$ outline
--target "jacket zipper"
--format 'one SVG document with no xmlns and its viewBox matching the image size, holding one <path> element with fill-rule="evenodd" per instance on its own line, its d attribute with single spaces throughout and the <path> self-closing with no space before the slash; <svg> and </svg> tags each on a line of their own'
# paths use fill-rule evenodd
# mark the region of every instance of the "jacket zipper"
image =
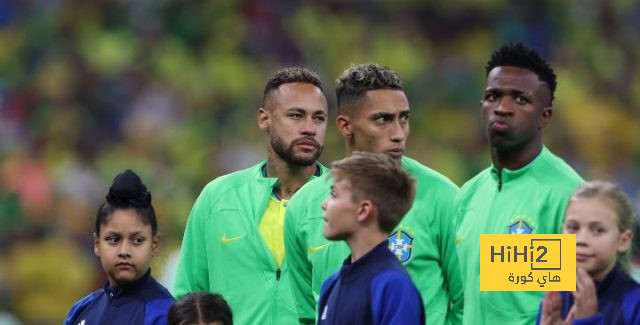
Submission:
<svg viewBox="0 0 640 325">
<path fill-rule="evenodd" d="M 106 319 L 108 315 L 111 310 L 111 306 L 114 299 L 114 293 L 110 291 L 109 290 L 107 300 L 108 302 L 107 307 L 104 313 L 101 318 L 100 324 L 104 324 Z"/>
<path fill-rule="evenodd" d="M 278 267 L 276 270 L 276 282 L 274 285 L 274 301 L 272 305 L 272 324 L 278 324 L 278 317 L 279 317 L 277 308 L 278 304 L 279 290 L 279 282 L 281 271 L 282 270 Z"/>
</svg>

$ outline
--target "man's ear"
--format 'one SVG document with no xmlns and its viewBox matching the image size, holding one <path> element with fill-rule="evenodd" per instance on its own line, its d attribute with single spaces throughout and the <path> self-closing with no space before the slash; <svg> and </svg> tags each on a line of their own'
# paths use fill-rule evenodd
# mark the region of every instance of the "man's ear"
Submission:
<svg viewBox="0 0 640 325">
<path fill-rule="evenodd" d="M 99 241 L 98 235 L 94 232 L 93 234 L 94 250 L 94 254 L 99 257 L 100 256 Z"/>
<path fill-rule="evenodd" d="M 336 125 L 338 130 L 342 135 L 343 137 L 347 138 L 351 138 L 353 133 L 351 121 L 349 116 L 343 115 L 342 114 L 337 116 L 336 121 Z"/>
<path fill-rule="evenodd" d="M 547 106 L 543 108 L 539 118 L 539 124 L 538 129 L 543 129 L 550 121 L 552 117 L 553 109 L 551 106 Z"/>
<path fill-rule="evenodd" d="M 257 115 L 258 125 L 261 131 L 267 132 L 269 129 L 271 118 L 271 112 L 268 110 L 262 107 L 260 107 L 257 112 Z"/>
</svg>

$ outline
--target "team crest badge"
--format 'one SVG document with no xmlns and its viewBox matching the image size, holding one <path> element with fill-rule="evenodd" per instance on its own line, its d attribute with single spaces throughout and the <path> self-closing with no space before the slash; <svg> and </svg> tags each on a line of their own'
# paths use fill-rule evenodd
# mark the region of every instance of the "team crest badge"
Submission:
<svg viewBox="0 0 640 325">
<path fill-rule="evenodd" d="M 402 230 L 398 230 L 392 234 L 389 238 L 389 248 L 393 254 L 397 257 L 400 262 L 403 263 L 407 262 L 410 258 L 412 253 L 412 245 L 414 238 L 406 232 Z"/>
<path fill-rule="evenodd" d="M 531 218 L 530 218 L 525 215 L 521 216 L 518 216 L 509 221 L 507 228 L 508 228 L 508 234 L 532 234 L 534 230 L 535 226 L 535 221 Z"/>
</svg>

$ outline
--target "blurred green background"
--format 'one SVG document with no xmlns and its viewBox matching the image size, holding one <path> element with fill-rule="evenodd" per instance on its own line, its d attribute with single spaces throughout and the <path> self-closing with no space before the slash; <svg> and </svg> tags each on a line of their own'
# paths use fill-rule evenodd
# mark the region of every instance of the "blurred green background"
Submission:
<svg viewBox="0 0 640 325">
<path fill-rule="evenodd" d="M 276 1 L 188 1 L 146 0 L 126 1 L 0 0 L 0 323 L 60 323 L 73 302 L 101 285 L 104 279 L 91 247 L 94 218 L 114 176 L 126 167 L 138 171 L 152 193 L 162 235 L 161 254 L 153 261 L 154 274 L 161 279 L 164 266 L 178 248 L 189 211 L 201 188 L 215 177 L 253 164 L 265 157 L 265 136 L 257 129 L 256 116 L 265 80 L 282 66 L 303 65 L 316 69 L 323 78 L 331 112 L 323 163 L 344 156 L 343 144 L 334 127 L 335 109 L 334 80 L 348 65 L 373 61 L 394 68 L 403 79 L 412 110 L 408 155 L 441 172 L 459 185 L 490 164 L 487 144 L 480 128 L 479 111 L 485 77 L 484 66 L 493 50 L 509 41 L 522 41 L 541 51 L 558 73 L 554 118 L 545 133 L 545 144 L 588 179 L 606 179 L 620 183 L 638 206 L 640 193 L 640 2 L 631 0 L 535 1 L 480 0 Z"/>
</svg>

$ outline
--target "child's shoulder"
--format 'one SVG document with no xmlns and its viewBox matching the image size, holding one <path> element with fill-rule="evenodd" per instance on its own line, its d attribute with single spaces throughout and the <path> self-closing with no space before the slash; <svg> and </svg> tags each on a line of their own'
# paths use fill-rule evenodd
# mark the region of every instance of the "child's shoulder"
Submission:
<svg viewBox="0 0 640 325">
<path fill-rule="evenodd" d="M 626 278 L 623 287 L 626 288 L 625 293 L 625 301 L 627 298 L 632 299 L 637 302 L 638 306 L 640 306 L 640 283 L 636 282 L 632 277 L 626 274 L 625 275 Z"/>
<path fill-rule="evenodd" d="M 76 302 L 72 308 L 80 307 L 88 305 L 98 297 L 103 294 L 103 290 L 102 288 L 94 291 L 90 293 Z"/>
<path fill-rule="evenodd" d="M 154 278 L 151 275 L 147 284 L 144 290 L 147 301 L 160 300 L 169 300 L 173 302 L 174 299 L 167 288 L 166 288 L 161 284 Z"/>
<path fill-rule="evenodd" d="M 422 302 L 417 288 L 404 268 L 399 269 L 392 267 L 376 274 L 371 284 L 371 295 L 372 303 L 380 308 L 389 309 L 384 307 L 387 304 L 383 301 L 391 301 L 398 302 L 402 301 L 403 307 L 397 307 L 401 310 L 422 310 Z"/>
<path fill-rule="evenodd" d="M 76 319 L 78 315 L 82 314 L 89 306 L 103 294 L 103 289 L 98 289 L 77 301 L 71 308 L 65 320 L 65 324 L 74 324 L 74 320 Z"/>
<path fill-rule="evenodd" d="M 396 268 L 391 268 L 378 273 L 374 278 L 374 282 L 378 284 L 385 285 L 390 285 L 394 286 L 397 285 L 401 285 L 409 283 L 412 283 L 410 276 L 406 272 L 402 272 L 402 270 L 394 269 Z"/>
<path fill-rule="evenodd" d="M 321 293 L 323 293 L 327 291 L 328 287 L 332 285 L 337 279 L 339 277 L 340 273 L 339 270 L 328 277 L 323 283 L 321 289 Z"/>
<path fill-rule="evenodd" d="M 625 284 L 626 287 L 622 297 L 622 301 L 620 309 L 627 324 L 636 324 L 640 323 L 640 284 L 632 278 L 626 274 L 625 275 L 626 279 Z"/>
<path fill-rule="evenodd" d="M 616 264 L 616 267 L 612 270 L 604 281 L 607 282 L 607 290 L 616 293 L 617 296 L 623 295 L 624 296 L 632 296 L 640 298 L 640 284 L 633 279 L 622 266 Z M 607 279 L 612 279 L 608 281 Z"/>
<path fill-rule="evenodd" d="M 165 319 L 169 309 L 173 303 L 174 299 L 167 289 L 153 278 L 150 276 L 141 291 L 138 293 L 142 299 L 140 302 L 144 302 L 144 314 L 145 324 L 156 324 Z"/>
<path fill-rule="evenodd" d="M 375 264 L 379 267 L 372 267 L 371 270 L 373 274 L 373 287 L 393 287 L 404 290 L 408 287 L 413 287 L 412 281 L 406 270 L 397 259 L 394 255 L 390 257 L 385 256 L 377 259 Z"/>
</svg>

